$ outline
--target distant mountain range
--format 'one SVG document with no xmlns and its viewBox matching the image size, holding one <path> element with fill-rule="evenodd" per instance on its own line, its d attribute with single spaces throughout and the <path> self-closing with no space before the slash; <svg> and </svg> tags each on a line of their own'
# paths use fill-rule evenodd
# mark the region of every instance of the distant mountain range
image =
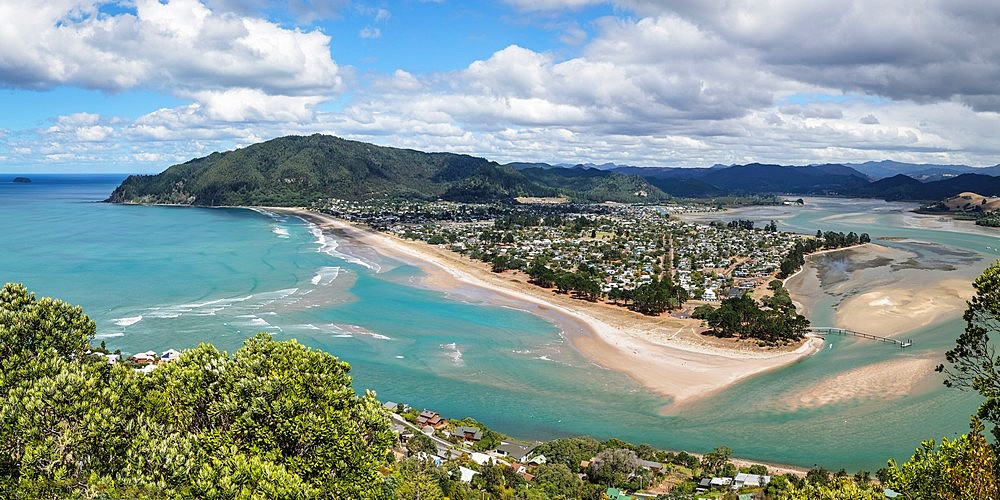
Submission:
<svg viewBox="0 0 1000 500">
<path fill-rule="evenodd" d="M 302 205 L 328 197 L 355 200 L 389 197 L 462 201 L 497 201 L 522 196 L 542 197 L 565 196 L 575 201 L 658 202 L 675 197 L 713 197 L 727 195 L 832 195 L 905 200 L 937 201 L 970 190 L 986 196 L 1000 195 L 1000 166 L 977 168 L 958 165 L 917 165 L 886 161 L 847 165 L 835 164 L 792 166 L 754 164 L 700 168 L 619 166 L 614 164 L 592 165 L 555 165 L 544 163 L 515 163 L 503 165 L 482 158 L 449 153 L 431 153 L 380 146 L 317 134 L 309 137 L 293 136 L 279 138 L 224 153 L 216 153 L 173 166 L 158 175 L 129 176 L 109 197 L 110 202 L 168 203 L 203 205 Z"/>
</svg>

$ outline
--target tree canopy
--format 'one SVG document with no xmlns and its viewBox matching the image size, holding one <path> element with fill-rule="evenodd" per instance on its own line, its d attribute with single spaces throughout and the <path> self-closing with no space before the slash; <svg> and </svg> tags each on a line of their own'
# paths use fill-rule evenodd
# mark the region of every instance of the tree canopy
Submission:
<svg viewBox="0 0 1000 500">
<path fill-rule="evenodd" d="M 122 363 L 108 364 L 105 358 L 86 354 L 95 324 L 77 308 L 52 299 L 35 299 L 22 285 L 6 285 L 0 293 L 0 468 L 0 498 L 73 496 L 158 497 L 376 498 L 384 496 L 385 483 L 379 471 L 395 438 L 372 392 L 359 397 L 352 390 L 349 364 L 293 341 L 277 342 L 264 333 L 251 338 L 231 356 L 206 343 L 182 353 L 180 358 L 145 375 Z"/>
</svg>

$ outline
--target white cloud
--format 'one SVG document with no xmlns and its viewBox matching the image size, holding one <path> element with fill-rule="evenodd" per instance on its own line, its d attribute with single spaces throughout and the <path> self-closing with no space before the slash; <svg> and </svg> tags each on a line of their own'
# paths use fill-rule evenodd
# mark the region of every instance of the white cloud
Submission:
<svg viewBox="0 0 1000 500">
<path fill-rule="evenodd" d="M 379 28 L 365 27 L 359 31 L 359 37 L 365 39 L 377 39 L 381 37 L 381 31 Z"/>
<path fill-rule="evenodd" d="M 40 3 L 0 3 L 0 18 L 12 20 L 0 34 L 0 85 L 27 88 L 49 88 L 61 85 L 73 85 L 112 91 L 135 88 L 152 88 L 180 95 L 196 95 L 206 92 L 227 92 L 235 88 L 251 89 L 275 97 L 284 96 L 307 97 L 314 102 L 318 96 L 328 97 L 342 91 L 343 83 L 339 68 L 330 55 L 330 37 L 320 32 L 285 28 L 266 20 L 213 11 L 197 0 L 172 0 L 165 4 L 157 0 L 135 0 L 135 12 L 110 15 L 97 12 L 97 1 L 60 0 Z"/>
</svg>

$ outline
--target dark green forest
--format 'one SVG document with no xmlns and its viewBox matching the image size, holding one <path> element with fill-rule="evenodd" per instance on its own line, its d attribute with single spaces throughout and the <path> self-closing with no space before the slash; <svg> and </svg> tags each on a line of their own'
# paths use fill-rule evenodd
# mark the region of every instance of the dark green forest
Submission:
<svg viewBox="0 0 1000 500">
<path fill-rule="evenodd" d="M 168 168 L 158 175 L 131 175 L 108 197 L 110 202 L 161 203 L 207 206 L 247 205 L 268 206 L 308 206 L 326 198 L 353 200 L 392 198 L 470 202 L 510 201 L 519 196 L 546 197 L 565 196 L 575 201 L 653 202 L 668 199 L 667 195 L 638 176 L 593 170 L 586 171 L 533 169 L 522 171 L 477 157 L 448 153 L 427 153 L 414 150 L 385 147 L 318 134 L 306 137 L 296 136 L 282 137 L 224 153 L 216 153 Z"/>
</svg>

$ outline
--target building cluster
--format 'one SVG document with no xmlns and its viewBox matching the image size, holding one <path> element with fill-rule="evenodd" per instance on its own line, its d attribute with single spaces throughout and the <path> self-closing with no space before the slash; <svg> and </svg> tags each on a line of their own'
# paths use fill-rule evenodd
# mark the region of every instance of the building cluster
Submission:
<svg viewBox="0 0 1000 500">
<path fill-rule="evenodd" d="M 701 206 L 576 205 L 572 204 L 546 205 L 464 204 L 449 202 L 352 202 L 333 200 L 324 211 L 402 237 L 439 245 L 477 260 L 494 263 L 494 270 L 517 269 L 525 271 L 535 262 L 540 262 L 555 271 L 577 272 L 582 269 L 599 283 L 601 293 L 606 295 L 615 290 L 631 290 L 643 284 L 668 277 L 688 291 L 688 297 L 712 301 L 753 289 L 769 279 L 800 236 L 789 233 L 683 222 L 670 214 L 715 209 Z"/>
<path fill-rule="evenodd" d="M 99 356 L 105 359 L 109 364 L 113 364 L 121 362 L 126 362 L 131 364 L 135 370 L 145 373 L 149 373 L 161 365 L 175 361 L 180 357 L 181 353 L 174 349 L 168 349 L 157 356 L 156 352 L 151 350 L 134 354 L 128 357 L 123 360 L 120 353 L 110 353 L 97 350 L 86 353 L 92 356 Z"/>
</svg>

